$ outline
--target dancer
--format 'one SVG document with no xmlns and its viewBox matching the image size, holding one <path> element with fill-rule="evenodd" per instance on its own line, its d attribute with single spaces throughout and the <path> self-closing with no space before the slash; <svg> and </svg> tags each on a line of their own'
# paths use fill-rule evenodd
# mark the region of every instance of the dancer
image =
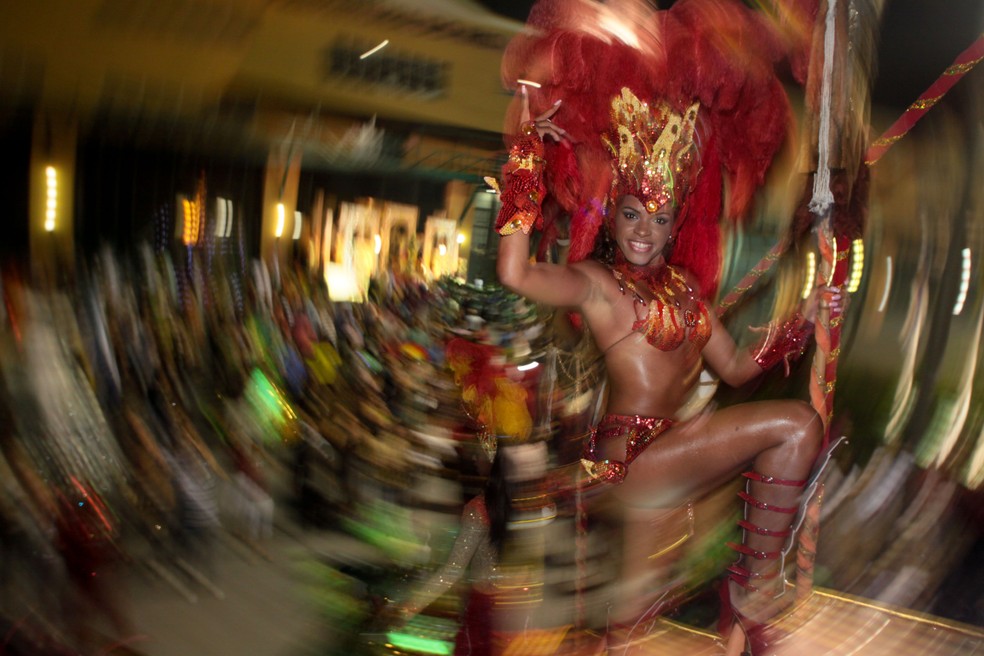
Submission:
<svg viewBox="0 0 984 656">
<path fill-rule="evenodd" d="M 404 623 L 424 609 L 462 579 L 466 572 L 470 574 L 470 586 L 455 643 L 454 653 L 475 656 L 489 656 L 496 652 L 495 600 L 502 578 L 499 565 L 511 516 L 514 487 L 532 476 L 523 463 L 531 461 L 539 463 L 546 450 L 543 443 L 528 443 L 532 428 L 532 418 L 527 403 L 528 394 L 522 385 L 511 378 L 499 360 L 504 355 L 501 348 L 455 337 L 446 346 L 447 361 L 461 392 L 463 404 L 479 433 L 477 442 L 481 452 L 476 463 L 487 474 L 484 489 L 465 504 L 457 537 L 445 564 L 412 591 L 405 601 L 387 613 Z"/>
<path fill-rule="evenodd" d="M 628 510 L 656 510 L 681 506 L 743 473 L 747 481 L 742 541 L 724 593 L 733 615 L 729 652 L 765 653 L 773 637 L 767 621 L 785 607 L 783 564 L 792 540 L 792 525 L 823 438 L 821 421 L 809 404 L 796 400 L 769 400 L 730 406 L 683 421 L 679 414 L 706 366 L 727 385 L 740 386 L 778 364 L 786 365 L 805 350 L 818 303 L 840 304 L 840 292 L 822 287 L 804 307 L 804 311 L 772 326 L 763 342 L 751 350 L 740 349 L 706 303 L 713 293 L 716 243 L 713 227 L 719 219 L 722 169 L 735 164 L 722 114 L 701 102 L 703 80 L 675 71 L 673 86 L 656 73 L 678 65 L 673 57 L 644 57 L 646 38 L 637 38 L 632 47 L 561 25 L 570 13 L 533 10 L 530 20 L 548 15 L 545 36 L 530 37 L 506 54 L 505 79 L 535 79 L 541 87 L 530 92 L 521 82 L 518 97 L 518 123 L 502 183 L 497 272 L 503 285 L 534 302 L 576 310 L 603 356 L 607 371 L 607 402 L 604 416 L 593 430 L 584 453 L 590 475 L 606 484 L 607 494 Z M 559 265 L 529 261 L 533 227 L 556 228 L 565 212 L 571 215 L 572 255 L 593 245 L 592 258 Z M 780 141 L 751 143 L 761 131 L 749 125 L 745 156 L 767 166 Z M 757 104 L 782 108 L 781 91 L 762 75 Z M 744 9 L 717 2 L 713 6 L 733 19 L 725 27 L 751 23 Z M 666 27 L 684 13 L 658 12 L 652 22 L 662 25 L 663 44 L 673 41 Z M 590 77 L 564 67 L 566 51 L 573 67 L 600 64 Z M 554 69 L 537 68 L 542 50 L 551 53 Z M 581 94 L 571 93 L 571 79 L 582 85 Z M 681 12 L 709 3 L 685 2 Z M 532 94 L 539 114 L 530 121 Z M 627 531 L 626 540 L 639 539 L 638 531 Z M 609 68 L 623 70 L 623 76 L 607 75 Z M 732 115 L 756 117 L 732 107 Z M 551 165 L 566 169 L 559 177 Z"/>
</svg>

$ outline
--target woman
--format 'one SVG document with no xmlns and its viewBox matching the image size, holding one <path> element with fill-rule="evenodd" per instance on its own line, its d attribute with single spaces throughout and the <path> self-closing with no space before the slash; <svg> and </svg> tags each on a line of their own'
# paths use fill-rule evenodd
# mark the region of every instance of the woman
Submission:
<svg viewBox="0 0 984 656">
<path fill-rule="evenodd" d="M 604 230 L 614 248 L 605 254 L 605 233 L 593 258 L 565 265 L 530 262 L 530 230 L 537 221 L 545 189 L 543 178 L 544 136 L 562 142 L 568 135 L 551 120 L 564 112 L 559 103 L 531 122 L 526 86 L 522 86 L 521 135 L 513 144 L 502 191 L 503 207 L 497 223 L 501 236 L 496 270 L 503 285 L 534 302 L 576 309 L 605 360 L 608 382 L 607 412 L 593 431 L 585 452 L 592 475 L 607 484 L 607 493 L 628 509 L 659 509 L 681 505 L 733 479 L 749 466 L 742 544 L 734 546 L 740 558 L 730 569 L 729 593 L 735 620 L 731 649 L 740 650 L 746 639 L 756 655 L 770 640 L 762 624 L 778 610 L 784 581 L 780 571 L 802 492 L 822 442 L 821 420 L 807 403 L 793 400 L 765 401 L 732 406 L 682 422 L 679 413 L 706 365 L 727 385 L 740 386 L 772 366 L 802 353 L 811 324 L 795 316 L 771 332 L 772 338 L 753 351 L 740 350 L 703 299 L 694 274 L 667 261 L 680 227 L 679 213 L 702 165 L 699 147 L 699 103 L 679 108 L 655 99 L 641 100 L 626 87 L 610 101 L 611 128 L 602 138 L 610 153 L 611 183 L 605 202 Z M 840 296 L 828 292 L 827 300 L 837 302 Z"/>
</svg>

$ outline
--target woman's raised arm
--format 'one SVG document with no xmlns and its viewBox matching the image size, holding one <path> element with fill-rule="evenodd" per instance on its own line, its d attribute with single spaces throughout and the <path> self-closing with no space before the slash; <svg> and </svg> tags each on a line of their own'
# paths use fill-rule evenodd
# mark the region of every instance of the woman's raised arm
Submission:
<svg viewBox="0 0 984 656">
<path fill-rule="evenodd" d="M 580 307 L 589 297 L 593 283 L 582 265 L 571 266 L 530 261 L 530 236 L 520 231 L 501 237 L 499 246 L 497 262 L 497 272 L 500 283 L 516 293 L 535 302 L 558 307 Z"/>
</svg>

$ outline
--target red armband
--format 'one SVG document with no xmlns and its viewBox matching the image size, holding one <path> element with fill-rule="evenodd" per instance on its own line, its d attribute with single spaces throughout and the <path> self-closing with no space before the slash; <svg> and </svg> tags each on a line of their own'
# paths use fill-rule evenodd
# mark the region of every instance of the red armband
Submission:
<svg viewBox="0 0 984 656">
<path fill-rule="evenodd" d="M 814 325 L 797 312 L 787 320 L 779 324 L 770 324 L 763 340 L 752 349 L 753 358 L 762 369 L 767 371 L 780 362 L 784 364 L 786 376 L 790 371 L 790 363 L 802 356 L 814 331 Z"/>
<path fill-rule="evenodd" d="M 544 146 L 532 122 L 522 125 L 522 134 L 515 141 L 510 149 L 509 158 L 503 168 L 503 187 L 500 194 L 501 207 L 494 227 L 500 235 L 508 235 L 520 230 L 527 234 L 535 227 L 542 228 L 542 214 L 541 207 L 546 191 L 543 180 Z"/>
</svg>

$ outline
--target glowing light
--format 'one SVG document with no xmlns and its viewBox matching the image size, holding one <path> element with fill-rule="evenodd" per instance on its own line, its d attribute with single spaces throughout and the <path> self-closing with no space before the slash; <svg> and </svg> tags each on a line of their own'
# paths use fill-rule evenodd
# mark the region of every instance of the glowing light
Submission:
<svg viewBox="0 0 984 656">
<path fill-rule="evenodd" d="M 185 246 L 194 246 L 198 240 L 200 224 L 200 215 L 198 203 L 183 197 L 182 202 L 183 230 L 182 231 L 182 241 Z"/>
<path fill-rule="evenodd" d="M 223 198 L 217 198 L 216 205 L 216 223 L 215 236 L 218 238 L 223 237 L 226 229 L 226 206 Z"/>
<path fill-rule="evenodd" d="M 55 228 L 58 189 L 57 191 L 57 170 L 52 166 L 47 166 L 45 170 L 46 178 L 46 210 L 44 228 L 46 232 L 53 232 Z"/>
<path fill-rule="evenodd" d="M 245 394 L 250 403 L 259 414 L 274 423 L 281 424 L 295 416 L 292 408 L 282 393 L 272 381 L 258 368 L 254 368 L 251 373 Z M 275 441 L 274 435 L 268 435 L 268 440 Z"/>
<path fill-rule="evenodd" d="M 225 232 L 223 236 L 227 238 L 231 236 L 232 229 L 234 221 L 234 214 L 233 203 L 231 199 L 226 199 L 225 202 L 227 207 L 226 216 L 226 228 Z"/>
<path fill-rule="evenodd" d="M 277 220 L 275 232 L 275 237 L 279 239 L 283 234 L 285 219 L 285 208 L 283 203 L 277 203 L 276 207 L 277 215 Z"/>
<path fill-rule="evenodd" d="M 375 234 L 373 240 L 374 238 L 374 253 L 378 255 L 382 249 L 382 240 L 380 234 Z"/>
<path fill-rule="evenodd" d="M 452 652 L 450 643 L 436 639 L 423 637 L 407 633 L 397 632 L 392 632 L 387 634 L 387 638 L 388 642 L 398 649 L 428 654 L 433 654 L 442 656 L 446 655 L 449 656 Z"/>
<path fill-rule="evenodd" d="M 541 84 L 534 81 L 523 79 L 517 79 L 517 84 L 537 88 L 541 88 Z"/>
<path fill-rule="evenodd" d="M 953 315 L 958 315 L 961 313 L 968 294 L 971 274 L 971 252 L 969 248 L 962 249 L 962 268 L 960 285 L 957 297 L 953 310 Z"/>
<path fill-rule="evenodd" d="M 887 304 L 891 287 L 893 265 L 891 256 L 886 256 L 886 280 L 878 310 L 878 312 L 883 312 Z"/>
<path fill-rule="evenodd" d="M 198 181 L 193 201 L 182 195 L 182 213 L 183 217 L 181 238 L 184 245 L 188 247 L 196 246 L 201 238 L 205 224 L 206 214 L 205 209 L 207 198 L 204 174 Z"/>
<path fill-rule="evenodd" d="M 441 256 L 445 256 L 447 253 L 447 247 L 444 243 L 440 244 L 438 248 L 439 254 Z"/>
<path fill-rule="evenodd" d="M 356 302 L 362 299 L 354 270 L 348 268 L 343 265 L 330 262 L 326 264 L 324 276 L 330 298 L 334 301 L 341 302 Z"/>
<path fill-rule="evenodd" d="M 863 240 L 859 239 L 855 239 L 852 244 L 852 267 L 849 281 L 847 289 L 848 293 L 854 293 L 858 291 L 862 277 L 864 265 L 864 251 Z"/>
<path fill-rule="evenodd" d="M 517 370 L 523 372 L 532 370 L 538 367 L 539 363 L 536 361 L 532 361 L 532 362 L 522 365 L 517 366 Z"/>
<path fill-rule="evenodd" d="M 294 226 L 292 238 L 294 240 L 300 239 L 303 222 L 303 214 L 299 211 L 295 211 L 294 216 Z"/>
<path fill-rule="evenodd" d="M 815 284 L 817 269 L 815 253 L 809 252 L 807 255 L 807 271 L 801 295 L 802 299 L 807 299 L 813 291 Z"/>
<path fill-rule="evenodd" d="M 229 215 L 231 210 L 231 201 L 221 197 L 216 198 L 216 226 L 214 234 L 216 238 L 223 238 L 228 236 L 230 219 Z"/>
<path fill-rule="evenodd" d="M 462 245 L 465 241 L 466 237 L 464 233 L 458 233 L 456 239 L 457 243 Z"/>
<path fill-rule="evenodd" d="M 384 39 L 383 41 L 374 47 L 359 56 L 360 60 L 365 59 L 370 56 L 374 54 L 384 48 L 389 44 L 389 39 Z"/>
</svg>

